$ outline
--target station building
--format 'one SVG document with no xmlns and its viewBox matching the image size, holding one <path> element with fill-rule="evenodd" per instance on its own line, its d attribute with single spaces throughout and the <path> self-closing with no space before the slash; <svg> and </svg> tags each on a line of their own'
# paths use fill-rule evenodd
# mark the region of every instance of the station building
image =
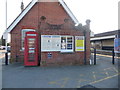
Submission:
<svg viewBox="0 0 120 90">
<path fill-rule="evenodd" d="M 11 35 L 11 57 L 10 62 L 25 62 L 25 65 L 34 65 L 35 60 L 37 60 L 37 65 L 44 66 L 67 65 L 74 65 L 79 64 L 77 65 L 89 64 L 90 56 L 90 20 L 86 20 L 86 25 L 82 26 L 78 21 L 66 4 L 63 0 L 60 0 L 56 2 L 45 2 L 34 0 L 32 0 L 29 4 L 20 14 L 13 22 L 8 28 L 7 30 Z M 29 64 L 32 63 L 34 64 Z"/>
<path fill-rule="evenodd" d="M 105 50 L 110 50 L 114 49 L 114 39 L 118 37 L 118 33 L 120 30 L 115 30 L 111 31 L 100 33 L 94 35 L 94 37 L 91 37 L 90 42 L 91 40 L 91 47 L 95 47 L 96 49 Z"/>
</svg>

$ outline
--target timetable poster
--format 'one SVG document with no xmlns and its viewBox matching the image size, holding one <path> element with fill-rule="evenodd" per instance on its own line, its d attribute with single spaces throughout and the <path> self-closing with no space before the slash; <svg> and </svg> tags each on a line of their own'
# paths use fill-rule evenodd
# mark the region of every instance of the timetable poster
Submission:
<svg viewBox="0 0 120 90">
<path fill-rule="evenodd" d="M 61 37 L 58 35 L 52 35 L 52 47 L 51 47 L 53 51 L 60 51 L 61 49 Z"/>
<path fill-rule="evenodd" d="M 84 51 L 84 36 L 75 36 L 75 50 L 78 51 Z"/>
<path fill-rule="evenodd" d="M 44 51 L 52 49 L 51 48 L 51 43 L 52 45 L 51 40 L 51 36 L 49 35 L 42 35 L 41 38 L 41 50 Z"/>
<path fill-rule="evenodd" d="M 59 35 L 41 35 L 41 51 L 60 51 L 60 47 L 61 39 Z"/>
</svg>

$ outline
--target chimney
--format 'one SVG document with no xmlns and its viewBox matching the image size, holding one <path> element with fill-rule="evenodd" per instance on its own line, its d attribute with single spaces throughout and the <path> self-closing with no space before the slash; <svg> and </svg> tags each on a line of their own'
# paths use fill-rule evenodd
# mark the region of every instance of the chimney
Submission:
<svg viewBox="0 0 120 90">
<path fill-rule="evenodd" d="M 22 0 L 21 5 L 21 13 L 24 9 L 24 4 Z"/>
<path fill-rule="evenodd" d="M 91 20 L 87 19 L 86 22 L 86 26 L 90 31 L 90 24 Z"/>
</svg>

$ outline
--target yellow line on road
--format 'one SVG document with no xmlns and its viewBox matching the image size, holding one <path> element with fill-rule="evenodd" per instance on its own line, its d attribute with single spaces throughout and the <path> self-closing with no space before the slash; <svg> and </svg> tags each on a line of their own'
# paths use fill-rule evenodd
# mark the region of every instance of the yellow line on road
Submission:
<svg viewBox="0 0 120 90">
<path fill-rule="evenodd" d="M 65 77 L 67 78 L 63 78 L 59 80 L 48 82 L 48 84 L 54 85 L 58 85 L 62 88 L 64 88 L 67 83 L 70 79 L 69 77 Z M 62 84 L 58 81 L 62 81 L 63 83 Z"/>
<path fill-rule="evenodd" d="M 118 73 L 118 70 L 114 67 L 113 69 Z"/>
<path fill-rule="evenodd" d="M 106 75 L 109 76 L 108 72 L 105 72 Z"/>
<path fill-rule="evenodd" d="M 100 56 L 111 57 L 113 57 L 108 55 L 97 54 L 96 55 Z"/>
<path fill-rule="evenodd" d="M 108 79 L 118 76 L 118 74 L 114 74 L 116 75 L 111 76 L 98 80 L 94 81 L 88 84 L 94 84 Z"/>
<path fill-rule="evenodd" d="M 104 70 L 112 69 L 114 67 L 108 67 L 110 68 L 105 68 Z"/>
<path fill-rule="evenodd" d="M 107 57 L 111 57 L 113 56 L 107 55 L 97 54 L 95 55 Z M 116 59 L 120 58 L 120 57 L 117 57 L 115 56 Z"/>
<path fill-rule="evenodd" d="M 64 88 L 67 83 L 69 79 L 70 78 L 66 78 L 62 79 L 64 80 L 61 86 L 61 88 Z"/>
<path fill-rule="evenodd" d="M 94 71 L 93 73 L 93 77 L 96 81 L 96 76 Z"/>
<path fill-rule="evenodd" d="M 57 84 L 57 82 L 53 81 L 52 81 L 47 84 Z"/>
</svg>

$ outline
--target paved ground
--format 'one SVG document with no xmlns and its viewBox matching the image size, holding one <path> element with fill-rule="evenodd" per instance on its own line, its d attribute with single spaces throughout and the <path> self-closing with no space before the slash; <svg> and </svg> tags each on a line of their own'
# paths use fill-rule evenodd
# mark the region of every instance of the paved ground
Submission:
<svg viewBox="0 0 120 90">
<path fill-rule="evenodd" d="M 70 66 L 52 67 L 25 67 L 21 64 L 19 63 L 13 64 L 6 66 L 4 64 L 2 70 L 3 68 L 2 87 L 5 88 L 79 88 L 85 85 L 91 85 L 96 87 L 97 88 L 118 88 L 118 69 L 117 64 L 118 66 L 117 59 L 115 65 L 112 65 L 111 61 L 111 57 L 105 56 L 97 55 L 97 65 L 86 65 L 80 66 Z"/>
<path fill-rule="evenodd" d="M 4 50 L 0 50 L 0 90 L 2 87 L 2 63 L 4 62 L 3 57 L 4 59 L 4 53 L 3 55 Z"/>
<path fill-rule="evenodd" d="M 0 50 L 0 58 L 3 58 L 4 56 L 5 50 Z"/>
</svg>

